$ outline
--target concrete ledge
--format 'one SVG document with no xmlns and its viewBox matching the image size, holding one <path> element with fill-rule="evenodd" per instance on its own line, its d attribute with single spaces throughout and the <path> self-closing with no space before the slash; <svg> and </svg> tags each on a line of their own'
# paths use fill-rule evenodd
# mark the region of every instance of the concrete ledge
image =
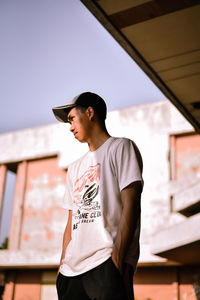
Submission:
<svg viewBox="0 0 200 300">
<path fill-rule="evenodd" d="M 195 213 L 195 207 L 197 211 L 199 211 L 200 203 L 200 180 L 193 185 L 185 189 L 180 193 L 174 195 L 173 202 L 173 211 L 176 211 L 181 213 L 187 216 L 189 216 Z"/>
<path fill-rule="evenodd" d="M 154 255 L 158 255 L 178 262 L 185 263 L 200 263 L 200 253 L 199 249 L 200 239 L 200 213 L 191 217 L 180 223 L 159 232 L 152 237 L 151 251 Z"/>
<path fill-rule="evenodd" d="M 59 264 L 60 258 L 60 251 L 45 251 L 23 250 L 13 251 L 11 250 L 0 250 L 0 269 L 22 268 L 55 268 L 53 267 L 57 268 Z"/>
<path fill-rule="evenodd" d="M 60 251 L 44 251 L 24 250 L 20 250 L 16 251 L 12 250 L 0 250 L 0 269 L 4 269 L 37 268 L 57 268 L 59 264 L 60 258 Z M 140 258 L 138 264 L 139 267 L 142 266 L 169 265 L 174 265 L 174 262 L 169 262 L 167 259 L 151 254 L 149 245 L 141 245 Z"/>
<path fill-rule="evenodd" d="M 140 247 L 140 255 L 138 263 L 138 267 L 158 266 L 175 265 L 179 265 L 178 263 L 159 256 L 151 253 L 150 245 L 143 245 L 143 243 Z"/>
</svg>

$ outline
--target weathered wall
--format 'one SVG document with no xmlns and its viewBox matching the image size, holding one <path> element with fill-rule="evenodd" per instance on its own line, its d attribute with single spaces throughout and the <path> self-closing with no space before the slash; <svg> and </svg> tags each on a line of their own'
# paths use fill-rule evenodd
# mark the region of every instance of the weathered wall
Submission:
<svg viewBox="0 0 200 300">
<path fill-rule="evenodd" d="M 17 179 L 14 199 L 14 203 L 9 243 L 9 249 L 12 250 L 25 249 L 52 250 L 60 248 L 65 224 L 67 219 L 67 214 L 62 208 L 62 201 L 65 189 L 66 175 L 66 171 L 58 168 L 58 161 L 57 157 L 51 157 L 38 160 L 25 161 L 19 164 L 17 170 Z"/>
<path fill-rule="evenodd" d="M 80 143 L 74 139 L 73 135 L 68 133 L 68 124 L 58 123 L 54 124 L 28 129 L 2 134 L 0 136 L 0 163 L 7 163 L 23 161 L 24 160 L 37 159 L 50 156 L 59 155 L 59 162 L 58 160 L 59 167 L 65 168 L 68 164 L 76 159 L 81 156 L 84 151 L 87 152 L 87 145 L 83 144 L 80 145 Z"/>
<path fill-rule="evenodd" d="M 67 214 L 62 208 L 62 200 L 65 189 L 66 173 L 64 170 L 58 169 L 57 164 L 57 157 L 56 157 L 28 162 L 24 200 L 21 234 L 20 249 L 36 249 L 41 250 L 56 249 L 54 248 L 60 249 L 64 229 L 64 225 L 67 219 Z"/>
</svg>

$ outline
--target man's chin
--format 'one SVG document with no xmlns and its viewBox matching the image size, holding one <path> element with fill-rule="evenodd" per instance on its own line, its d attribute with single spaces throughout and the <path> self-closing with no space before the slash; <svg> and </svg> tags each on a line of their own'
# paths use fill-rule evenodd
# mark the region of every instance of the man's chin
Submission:
<svg viewBox="0 0 200 300">
<path fill-rule="evenodd" d="M 76 135 L 75 138 L 75 139 L 79 141 L 81 143 L 85 143 L 86 141 L 82 139 L 77 137 Z"/>
</svg>

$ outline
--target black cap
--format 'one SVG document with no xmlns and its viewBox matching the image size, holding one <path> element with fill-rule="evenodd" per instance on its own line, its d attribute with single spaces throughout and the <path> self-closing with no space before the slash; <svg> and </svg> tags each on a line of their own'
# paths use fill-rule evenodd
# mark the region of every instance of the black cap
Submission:
<svg viewBox="0 0 200 300">
<path fill-rule="evenodd" d="M 86 108 L 90 106 L 93 107 L 94 111 L 98 114 L 101 119 L 104 120 L 106 119 L 107 109 L 105 101 L 98 95 L 94 93 L 89 92 L 85 92 L 81 94 L 80 94 L 73 98 L 73 100 L 66 105 L 57 107 L 55 107 L 52 109 L 55 116 L 58 121 L 64 122 L 68 122 L 68 114 L 71 109 L 78 106 L 84 107 Z"/>
</svg>

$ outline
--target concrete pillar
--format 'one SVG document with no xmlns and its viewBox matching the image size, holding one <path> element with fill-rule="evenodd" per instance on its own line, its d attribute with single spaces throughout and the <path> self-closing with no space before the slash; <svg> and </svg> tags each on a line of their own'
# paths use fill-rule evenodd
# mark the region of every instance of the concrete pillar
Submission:
<svg viewBox="0 0 200 300">
<path fill-rule="evenodd" d="M 27 173 L 27 160 L 22 162 L 18 164 L 17 172 L 16 187 L 14 197 L 13 211 L 12 215 L 11 228 L 8 246 L 9 250 L 16 250 L 20 248 L 20 242 L 22 226 L 23 212 L 25 189 Z"/>
<path fill-rule="evenodd" d="M 4 197 L 5 185 L 6 181 L 7 167 L 6 165 L 1 165 L 0 168 L 0 231 L 1 229 L 1 223 L 2 215 L 3 207 Z"/>
<path fill-rule="evenodd" d="M 176 156 L 175 149 L 175 145 L 176 141 L 175 136 L 171 135 L 173 136 L 170 136 L 170 180 L 174 180 L 176 177 L 176 159 L 175 154 Z"/>
</svg>

